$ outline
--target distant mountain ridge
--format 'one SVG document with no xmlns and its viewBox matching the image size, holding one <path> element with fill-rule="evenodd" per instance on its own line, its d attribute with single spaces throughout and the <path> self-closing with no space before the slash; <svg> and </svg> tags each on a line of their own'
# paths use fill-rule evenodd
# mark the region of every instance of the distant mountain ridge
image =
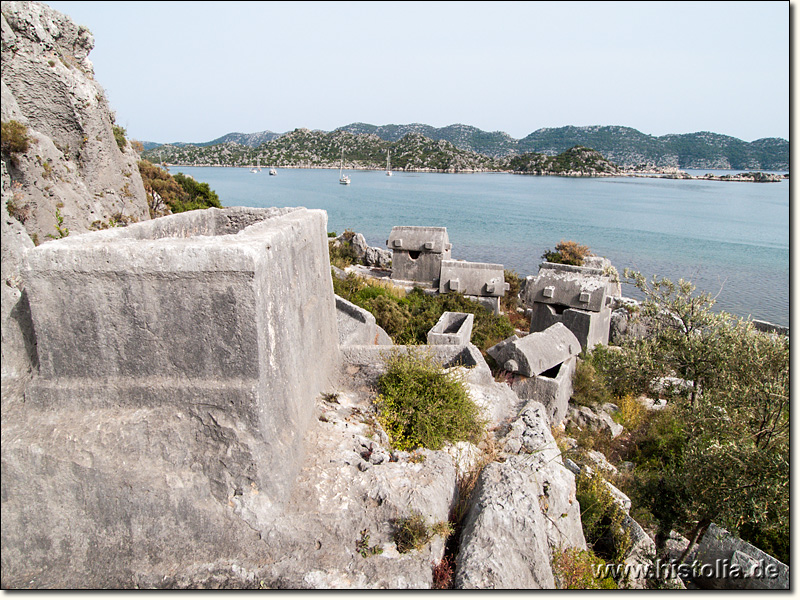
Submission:
<svg viewBox="0 0 800 600">
<path fill-rule="evenodd" d="M 560 154 L 577 145 L 594 149 L 610 161 L 621 166 L 647 165 L 690 169 L 789 170 L 789 142 L 782 138 L 764 138 L 749 142 L 730 136 L 709 132 L 652 136 L 629 127 L 615 126 L 570 126 L 540 129 L 519 140 L 499 131 L 488 132 L 463 124 L 455 124 L 440 128 L 420 123 L 401 125 L 392 124 L 379 126 L 357 122 L 335 129 L 357 135 L 372 135 L 389 142 L 396 142 L 411 133 L 423 136 L 434 141 L 447 141 L 458 149 L 494 158 L 505 158 L 533 152 L 553 156 Z M 210 142 L 191 145 L 196 146 L 209 146 L 231 143 L 254 148 L 288 134 L 264 131 L 251 134 L 231 133 Z M 187 144 L 170 144 L 174 146 L 183 146 Z"/>
</svg>

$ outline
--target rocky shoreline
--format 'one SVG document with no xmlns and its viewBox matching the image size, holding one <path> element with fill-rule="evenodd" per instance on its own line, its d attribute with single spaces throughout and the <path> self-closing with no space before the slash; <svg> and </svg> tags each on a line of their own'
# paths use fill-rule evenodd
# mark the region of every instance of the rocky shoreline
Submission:
<svg viewBox="0 0 800 600">
<path fill-rule="evenodd" d="M 392 170 L 396 173 L 462 173 L 466 174 L 481 173 L 492 173 L 537 176 L 572 177 L 576 178 L 591 177 L 602 177 L 606 178 L 621 177 L 633 177 L 684 180 L 726 181 L 758 183 L 777 182 L 790 179 L 788 174 L 757 172 L 741 172 L 723 175 L 717 175 L 709 173 L 702 175 L 693 175 L 678 169 L 668 168 L 648 170 L 627 169 L 612 173 L 575 171 L 561 172 L 546 172 L 536 173 L 508 170 L 480 169 L 444 169 L 422 168 L 406 169 L 398 168 Z M 213 167 L 217 168 L 252 169 L 257 165 L 228 165 L 216 163 L 198 163 L 190 164 L 162 163 L 164 167 L 168 169 L 186 167 L 208 168 Z M 338 170 L 338 166 L 302 164 L 298 165 L 281 165 L 278 169 L 317 169 Z M 352 165 L 346 167 L 346 171 L 383 171 L 383 169 Z"/>
</svg>

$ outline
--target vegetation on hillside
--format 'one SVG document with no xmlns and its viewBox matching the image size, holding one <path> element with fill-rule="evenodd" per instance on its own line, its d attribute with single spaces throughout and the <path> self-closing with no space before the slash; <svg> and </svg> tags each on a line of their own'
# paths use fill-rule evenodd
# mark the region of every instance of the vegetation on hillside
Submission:
<svg viewBox="0 0 800 600">
<path fill-rule="evenodd" d="M 13 161 L 16 155 L 24 153 L 28 150 L 30 143 L 30 139 L 27 126 L 15 120 L 0 123 L 0 146 L 2 150 L 2 155 L 10 157 Z"/>
<path fill-rule="evenodd" d="M 570 174 L 577 173 L 598 175 L 603 174 L 613 174 L 619 171 L 618 167 L 604 158 L 600 153 L 582 146 L 575 146 L 555 156 L 547 156 L 543 154 L 529 153 L 514 157 L 507 161 L 507 167 L 514 172 L 527 173 L 542 175 L 547 174 Z"/>
<path fill-rule="evenodd" d="M 214 207 L 220 208 L 221 204 L 217 195 L 207 184 L 198 182 L 189 176 L 178 173 L 174 176 L 162 168 L 146 160 L 140 160 L 139 169 L 147 196 L 149 209 L 151 218 L 192 210 Z"/>
<path fill-rule="evenodd" d="M 427 332 L 435 326 L 444 311 L 465 312 L 474 314 L 474 321 L 471 342 L 483 351 L 514 333 L 514 327 L 505 315 L 496 315 L 478 303 L 467 298 L 462 294 L 453 292 L 445 294 L 427 295 L 418 287 L 407 293 L 396 287 L 365 279 L 354 274 L 348 274 L 345 279 L 334 278 L 334 290 L 336 294 L 372 313 L 376 318 L 378 325 L 384 329 L 396 344 L 427 344 Z"/>
<path fill-rule="evenodd" d="M 630 432 L 613 441 L 603 441 L 607 454 L 636 464 L 632 474 L 616 482 L 633 500 L 637 519 L 657 528 L 656 543 L 662 545 L 670 530 L 677 529 L 695 544 L 712 520 L 784 562 L 789 560 L 789 342 L 786 336 L 757 332 L 751 324 L 724 313 L 712 313 L 713 299 L 705 293 L 697 295 L 689 282 L 654 278 L 649 282 L 638 273 L 626 272 L 627 280 L 637 286 L 645 296 L 640 313 L 649 324 L 652 333 L 646 339 L 627 339 L 617 351 L 599 346 L 587 356 L 593 372 L 576 379 L 580 393 L 586 399 L 587 379 L 602 390 L 590 393 L 597 400 L 612 396 L 615 402 L 645 394 L 656 397 L 651 383 L 662 377 L 676 377 L 688 383 L 668 391 L 668 407 L 659 411 L 647 411 L 629 426 Z"/>
<path fill-rule="evenodd" d="M 412 133 L 395 142 L 388 142 L 375 135 L 367 134 L 354 134 L 339 130 L 330 133 L 298 129 L 254 148 L 236 143 L 227 143 L 205 146 L 189 145 L 175 146 L 169 145 L 146 151 L 142 156 L 155 160 L 163 160 L 169 163 L 192 165 L 246 166 L 258 164 L 279 167 L 288 166 L 338 168 L 341 164 L 347 169 L 382 169 L 386 167 L 387 152 L 391 153 L 392 169 L 404 170 L 460 171 L 465 170 L 496 170 L 500 167 L 494 160 L 482 155 L 459 149 L 448 142 L 431 140 L 418 133 Z"/>
<path fill-rule="evenodd" d="M 612 163 L 625 166 L 650 165 L 660 167 L 702 168 L 728 168 L 740 170 L 789 170 L 789 142 L 781 138 L 766 138 L 749 142 L 728 136 L 704 132 L 655 137 L 629 127 L 611 126 L 564 127 L 539 129 L 519 141 L 502 132 L 486 132 L 471 126 L 458 124 L 440 128 L 419 124 L 377 126 L 364 123 L 353 123 L 330 133 L 312 132 L 323 137 L 343 133 L 356 136 L 378 138 L 381 142 L 396 143 L 409 134 L 421 135 L 435 143 L 444 141 L 461 151 L 476 153 L 484 159 L 497 160 L 500 166 L 505 159 L 526 154 L 556 156 L 576 146 L 593 148 Z M 181 159 L 169 159 L 170 163 L 235 165 L 255 164 L 255 156 L 244 147 L 260 146 L 259 142 L 294 135 L 300 129 L 283 135 L 266 132 L 258 134 L 229 134 L 211 142 L 159 146 L 159 150 Z M 369 168 L 381 168 L 385 163 L 385 147 L 381 159 Z M 197 147 L 215 147 L 210 153 L 197 152 Z M 186 148 L 186 154 L 175 152 L 178 147 Z M 158 153 L 144 157 L 154 160 Z M 334 159 L 339 159 L 340 147 Z M 247 162 L 248 155 L 253 162 Z"/>
</svg>

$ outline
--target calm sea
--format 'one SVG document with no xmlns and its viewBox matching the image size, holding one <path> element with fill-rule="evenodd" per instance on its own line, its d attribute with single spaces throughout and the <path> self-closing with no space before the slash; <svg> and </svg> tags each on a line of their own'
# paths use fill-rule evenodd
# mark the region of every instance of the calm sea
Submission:
<svg viewBox="0 0 800 600">
<path fill-rule="evenodd" d="M 469 174 L 397 173 L 388 178 L 383 171 L 350 171 L 351 186 L 338 184 L 338 170 L 314 169 L 278 169 L 278 176 L 269 176 L 266 169 L 256 175 L 243 168 L 171 167 L 171 172 L 183 172 L 209 184 L 217 192 L 224 206 L 300 206 L 327 210 L 330 230 L 340 233 L 347 228 L 363 234 L 370 245 L 383 247 L 394 225 L 447 227 L 453 258 L 481 262 L 499 263 L 521 275 L 537 274 L 542 253 L 562 240 L 574 240 L 589 246 L 595 254 L 608 257 L 618 269 L 631 268 L 650 276 L 688 279 L 700 290 L 717 295 L 717 309 L 789 326 L 789 182 L 755 183 L 635 178 L 571 178 L 526 176 L 494 173 Z M 625 285 L 624 294 L 639 298 L 637 291 Z"/>
</svg>

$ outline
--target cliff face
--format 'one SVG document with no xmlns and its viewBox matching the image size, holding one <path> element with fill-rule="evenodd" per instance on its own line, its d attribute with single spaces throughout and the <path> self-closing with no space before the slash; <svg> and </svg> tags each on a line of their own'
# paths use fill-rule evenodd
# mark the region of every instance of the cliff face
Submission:
<svg viewBox="0 0 800 600">
<path fill-rule="evenodd" d="M 129 142 L 118 144 L 114 137 L 113 116 L 102 88 L 94 79 L 92 65 L 88 57 L 94 43 L 91 33 L 45 5 L 32 2 L 2 2 L 2 81 L 2 123 L 16 121 L 27 127 L 28 150 L 9 153 L 4 143 L 3 160 L 6 164 L 11 194 L 8 213 L 22 223 L 34 242 L 41 243 L 64 232 L 79 233 L 125 216 L 127 221 L 149 220 L 146 197 L 137 166 L 138 155 Z"/>
<path fill-rule="evenodd" d="M 87 30 L 74 24 L 69 18 L 42 4 L 27 2 L 2 2 L 2 69 L 0 77 L 1 106 L 0 116 L 3 123 L 2 182 L 2 302 L 2 356 L 4 385 L 27 378 L 35 362 L 27 300 L 19 274 L 21 255 L 35 244 L 65 235 L 83 232 L 114 219 L 128 221 L 149 219 L 148 205 L 137 165 L 138 156 L 128 142 L 121 150 L 114 137 L 112 114 L 101 87 L 93 78 L 93 69 L 88 57 L 94 39 Z M 18 122 L 17 137 L 28 139 L 27 144 L 13 144 L 6 126 L 13 121 Z"/>
</svg>

